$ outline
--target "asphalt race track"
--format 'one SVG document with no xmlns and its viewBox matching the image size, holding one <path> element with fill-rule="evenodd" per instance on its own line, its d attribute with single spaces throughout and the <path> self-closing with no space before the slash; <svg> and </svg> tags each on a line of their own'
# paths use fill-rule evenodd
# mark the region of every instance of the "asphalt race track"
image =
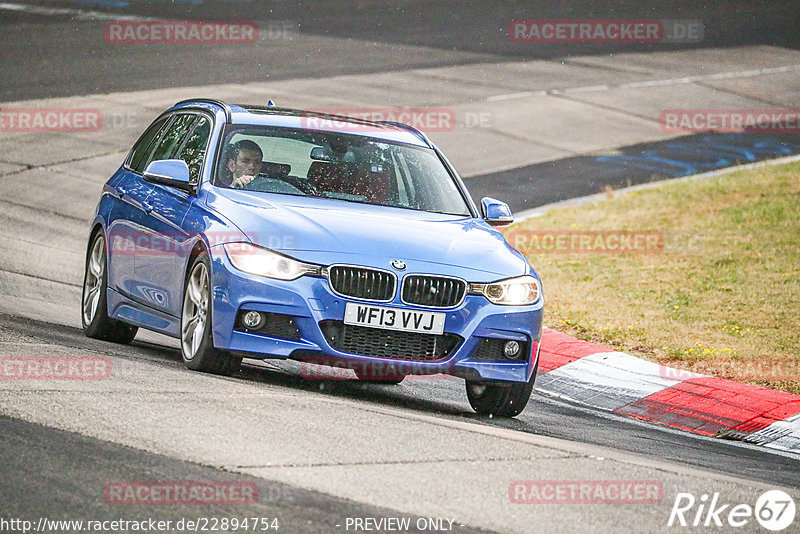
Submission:
<svg viewBox="0 0 800 534">
<path fill-rule="evenodd" d="M 0 109 L 45 107 L 101 109 L 105 122 L 101 131 L 77 133 L 0 132 L 0 356 L 80 356 L 108 358 L 112 376 L 103 381 L 0 381 L 0 531 L 12 531 L 2 519 L 178 520 L 205 517 L 279 518 L 282 532 L 342 532 L 358 530 L 352 518 L 410 518 L 410 531 L 505 532 L 654 532 L 682 530 L 666 526 L 677 493 L 718 494 L 726 504 L 753 503 L 766 489 L 784 488 L 800 503 L 800 456 L 677 431 L 535 394 L 526 410 L 512 421 L 479 417 L 469 409 L 461 379 L 411 376 L 399 386 L 367 385 L 354 380 L 306 380 L 298 363 L 247 360 L 236 377 L 225 378 L 186 371 L 175 340 L 142 331 L 130 347 L 88 340 L 80 330 L 79 301 L 88 224 L 101 186 L 151 119 L 177 99 L 214 95 L 245 103 L 275 98 L 281 105 L 330 109 L 389 107 L 452 110 L 456 127 L 430 133 L 466 179 L 473 196 L 494 195 L 520 210 L 620 187 L 800 153 L 798 136 L 784 133 L 677 134 L 658 127 L 663 109 L 800 108 L 800 4 L 774 1 L 767 10 L 742 0 L 698 9 L 665 2 L 523 2 L 197 1 L 21 1 L 0 3 Z M 702 42 L 675 44 L 563 44 L 548 46 L 510 42 L 506 33 L 510 19 L 701 19 L 706 26 Z M 102 39 L 104 23 L 124 17 L 176 20 L 255 20 L 263 31 L 257 45 L 111 45 Z M 508 487 L 516 480 L 622 480 L 658 481 L 664 488 L 659 504 L 514 505 Z M 245 505 L 119 506 L 103 494 L 109 484 L 121 482 L 216 481 L 256 485 L 258 501 Z M 763 532 L 753 520 L 745 528 L 723 530 Z M 398 532 L 385 523 L 374 531 Z"/>
</svg>

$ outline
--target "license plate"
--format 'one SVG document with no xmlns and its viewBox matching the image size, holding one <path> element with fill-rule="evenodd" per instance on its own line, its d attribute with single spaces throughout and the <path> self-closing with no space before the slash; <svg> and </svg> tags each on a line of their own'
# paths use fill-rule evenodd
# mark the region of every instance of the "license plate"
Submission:
<svg viewBox="0 0 800 534">
<path fill-rule="evenodd" d="M 382 307 L 355 303 L 346 303 L 344 322 L 346 324 L 402 331 L 435 334 L 443 334 L 446 313 L 431 312 Z"/>
</svg>

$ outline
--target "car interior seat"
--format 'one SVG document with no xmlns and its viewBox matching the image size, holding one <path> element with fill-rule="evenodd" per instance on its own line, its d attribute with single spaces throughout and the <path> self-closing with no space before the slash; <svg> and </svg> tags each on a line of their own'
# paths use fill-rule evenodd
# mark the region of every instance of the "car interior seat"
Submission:
<svg viewBox="0 0 800 534">
<path fill-rule="evenodd" d="M 392 191 L 391 182 L 391 173 L 389 167 L 377 165 L 358 165 L 350 163 L 335 164 L 324 162 L 312 162 L 307 175 L 309 181 L 318 191 L 359 195 L 365 197 L 369 203 L 386 204 L 390 197 Z"/>
</svg>

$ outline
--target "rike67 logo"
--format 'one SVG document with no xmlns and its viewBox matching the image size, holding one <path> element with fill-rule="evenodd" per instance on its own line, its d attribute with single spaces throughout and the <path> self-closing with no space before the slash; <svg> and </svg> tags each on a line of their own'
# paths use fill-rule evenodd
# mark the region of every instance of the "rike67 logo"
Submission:
<svg viewBox="0 0 800 534">
<path fill-rule="evenodd" d="M 692 493 L 678 493 L 672 508 L 668 522 L 668 527 L 742 527 L 752 524 L 753 517 L 765 529 L 776 532 L 784 530 L 793 524 L 796 512 L 795 502 L 786 492 L 779 490 L 769 490 L 762 494 L 757 500 L 754 507 L 748 504 L 731 504 L 722 502 L 719 493 L 715 493 L 711 496 L 704 494 L 698 499 Z"/>
</svg>

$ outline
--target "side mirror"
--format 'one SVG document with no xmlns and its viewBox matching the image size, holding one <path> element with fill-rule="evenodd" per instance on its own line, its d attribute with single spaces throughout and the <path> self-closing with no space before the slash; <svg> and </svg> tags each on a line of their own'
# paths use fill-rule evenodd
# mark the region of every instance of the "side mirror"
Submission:
<svg viewBox="0 0 800 534">
<path fill-rule="evenodd" d="M 501 201 L 489 197 L 485 197 L 481 200 L 481 204 L 484 220 L 494 226 L 505 226 L 511 224 L 514 219 L 511 211 L 508 205 Z"/>
<path fill-rule="evenodd" d="M 152 161 L 147 167 L 143 174 L 144 179 L 150 182 L 177 188 L 191 193 L 195 193 L 195 186 L 191 182 L 190 172 L 188 166 L 183 160 L 175 159 Z"/>
</svg>

